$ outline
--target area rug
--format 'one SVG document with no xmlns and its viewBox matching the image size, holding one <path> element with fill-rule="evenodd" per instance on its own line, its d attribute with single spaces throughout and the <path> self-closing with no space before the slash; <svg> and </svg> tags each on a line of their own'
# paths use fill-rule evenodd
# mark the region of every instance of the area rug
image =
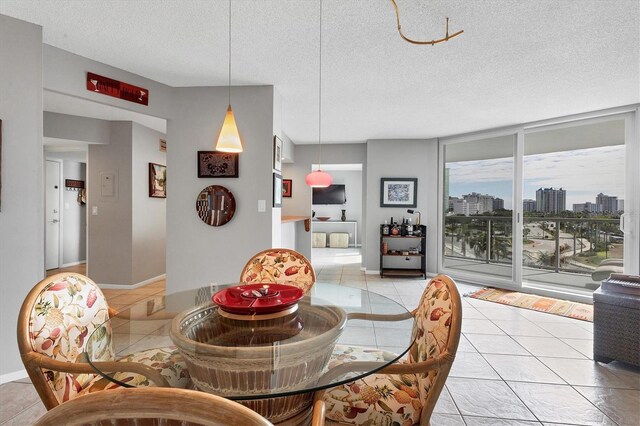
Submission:
<svg viewBox="0 0 640 426">
<path fill-rule="evenodd" d="M 471 294 L 467 296 L 474 298 L 508 305 L 567 317 L 587 321 L 593 322 L 593 306 L 586 304 L 535 295 L 492 288 L 488 287 Z"/>
</svg>

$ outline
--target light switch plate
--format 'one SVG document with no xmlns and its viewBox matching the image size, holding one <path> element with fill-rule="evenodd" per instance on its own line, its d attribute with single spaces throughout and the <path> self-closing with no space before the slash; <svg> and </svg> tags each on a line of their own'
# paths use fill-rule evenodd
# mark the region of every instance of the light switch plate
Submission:
<svg viewBox="0 0 640 426">
<path fill-rule="evenodd" d="M 266 212 L 266 200 L 258 200 L 258 212 Z"/>
<path fill-rule="evenodd" d="M 92 206 L 92 215 L 98 215 L 98 206 Z"/>
</svg>

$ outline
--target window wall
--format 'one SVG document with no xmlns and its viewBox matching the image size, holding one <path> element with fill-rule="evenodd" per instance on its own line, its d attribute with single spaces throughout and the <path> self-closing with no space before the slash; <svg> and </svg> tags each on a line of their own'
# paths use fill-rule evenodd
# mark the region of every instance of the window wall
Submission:
<svg viewBox="0 0 640 426">
<path fill-rule="evenodd" d="M 564 294 L 576 300 L 591 300 L 591 292 L 601 284 L 591 279 L 591 274 L 603 261 L 622 264 L 626 273 L 638 273 L 640 266 L 640 242 L 637 231 L 640 227 L 640 149 L 638 145 L 637 106 L 529 124 L 497 131 L 447 138 L 440 141 L 440 170 L 442 181 L 440 189 L 439 270 L 461 280 L 511 289 L 535 288 L 540 293 L 553 295 Z"/>
</svg>

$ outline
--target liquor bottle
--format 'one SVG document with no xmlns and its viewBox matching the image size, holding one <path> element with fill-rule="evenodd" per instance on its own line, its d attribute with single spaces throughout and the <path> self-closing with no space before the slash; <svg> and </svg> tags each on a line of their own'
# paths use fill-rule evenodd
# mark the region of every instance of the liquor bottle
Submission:
<svg viewBox="0 0 640 426">
<path fill-rule="evenodd" d="M 387 220 L 385 220 L 382 229 L 382 234 L 385 235 L 389 235 L 389 226 L 387 222 Z"/>
<path fill-rule="evenodd" d="M 414 232 L 413 230 L 413 226 L 411 222 L 411 218 L 409 218 L 406 227 L 406 232 L 407 236 L 413 236 Z"/>
<path fill-rule="evenodd" d="M 398 226 L 397 223 L 394 223 L 390 231 L 391 235 L 397 236 L 398 234 L 399 236 L 400 230 Z"/>
</svg>

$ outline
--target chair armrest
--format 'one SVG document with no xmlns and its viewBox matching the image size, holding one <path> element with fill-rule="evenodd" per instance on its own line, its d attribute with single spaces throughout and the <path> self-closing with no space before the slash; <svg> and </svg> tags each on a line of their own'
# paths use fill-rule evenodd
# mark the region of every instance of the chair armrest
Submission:
<svg viewBox="0 0 640 426">
<path fill-rule="evenodd" d="M 317 400 L 314 404 L 313 409 L 312 426 L 324 426 L 325 422 L 325 413 L 326 409 L 325 404 L 322 400 Z"/>
<path fill-rule="evenodd" d="M 103 362 L 94 362 L 90 364 L 86 362 L 69 362 L 59 361 L 37 353 L 32 353 L 23 357 L 25 364 L 29 363 L 41 368 L 67 373 L 88 374 L 98 374 L 96 368 L 104 372 L 130 372 L 142 375 L 146 377 L 160 387 L 171 387 L 167 381 L 158 371 L 151 367 L 140 363 L 111 361 Z"/>
<path fill-rule="evenodd" d="M 414 363 L 394 363 L 378 370 L 375 374 L 415 374 L 424 373 L 431 370 L 440 370 L 446 365 L 452 363 L 454 358 L 448 352 L 437 357 L 426 361 Z M 334 378 L 352 372 L 370 371 L 375 369 L 380 366 L 381 362 L 371 361 L 356 361 L 352 362 L 346 362 L 332 368 L 320 378 L 318 383 L 321 385 L 326 385 Z"/>
<path fill-rule="evenodd" d="M 413 319 L 414 317 L 412 312 L 408 312 L 401 314 L 390 315 L 355 312 L 356 313 L 347 313 L 347 320 L 358 319 L 373 321 L 400 321 L 408 319 Z"/>
</svg>

